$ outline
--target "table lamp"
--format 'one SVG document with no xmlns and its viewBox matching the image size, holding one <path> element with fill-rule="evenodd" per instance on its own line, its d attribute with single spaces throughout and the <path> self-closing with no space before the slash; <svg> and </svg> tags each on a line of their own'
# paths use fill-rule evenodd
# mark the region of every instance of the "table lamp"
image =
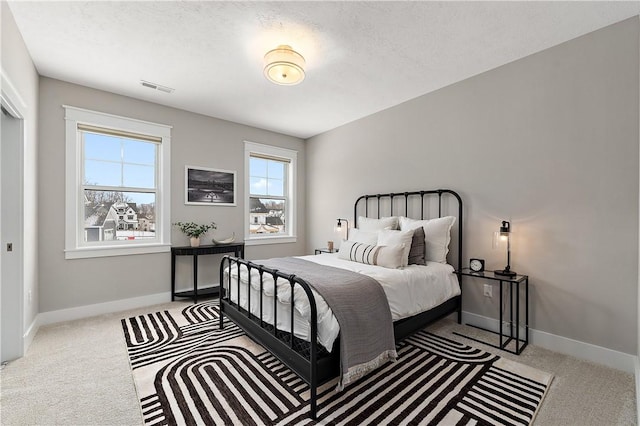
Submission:
<svg viewBox="0 0 640 426">
<path fill-rule="evenodd" d="M 494 246 L 498 245 L 502 242 L 506 242 L 507 246 L 507 264 L 503 270 L 494 270 L 495 275 L 513 277 L 518 274 L 510 269 L 510 222 L 506 221 L 502 221 L 502 225 L 498 231 L 494 233 Z"/>
</svg>

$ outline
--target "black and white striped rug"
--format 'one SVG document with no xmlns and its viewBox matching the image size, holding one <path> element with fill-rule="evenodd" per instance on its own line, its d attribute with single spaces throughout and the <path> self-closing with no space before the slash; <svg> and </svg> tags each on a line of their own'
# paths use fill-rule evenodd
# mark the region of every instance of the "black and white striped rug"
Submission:
<svg viewBox="0 0 640 426">
<path fill-rule="evenodd" d="M 308 386 L 269 353 L 252 341 L 228 319 L 223 330 L 218 329 L 218 314 L 217 301 L 189 306 L 181 310 L 159 312 L 122 320 L 132 371 L 141 405 L 144 420 L 146 425 L 209 425 L 218 424 L 241 425 L 292 425 L 313 423 L 308 416 Z M 338 393 L 334 392 L 335 382 L 331 382 L 319 389 L 318 423 L 346 425 L 428 424 L 461 425 L 530 424 L 534 417 L 552 379 L 552 375 L 422 330 L 398 345 L 398 361 L 384 366 Z"/>
</svg>

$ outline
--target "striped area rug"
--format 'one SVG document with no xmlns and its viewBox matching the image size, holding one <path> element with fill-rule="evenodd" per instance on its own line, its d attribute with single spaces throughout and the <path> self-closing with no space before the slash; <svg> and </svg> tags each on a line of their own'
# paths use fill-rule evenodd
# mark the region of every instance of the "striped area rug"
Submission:
<svg viewBox="0 0 640 426">
<path fill-rule="evenodd" d="M 228 319 L 223 330 L 218 329 L 218 312 L 217 301 L 189 306 L 181 310 L 159 312 L 121 320 L 133 375 L 146 425 L 291 425 L 315 424 L 309 419 L 308 386 L 268 352 L 252 341 Z M 389 363 L 349 386 L 343 392 L 335 393 L 335 382 L 328 383 L 319 389 L 318 424 L 354 425 L 421 424 L 448 425 L 530 425 L 552 380 L 552 375 L 422 330 L 399 344 L 397 362 Z"/>
</svg>

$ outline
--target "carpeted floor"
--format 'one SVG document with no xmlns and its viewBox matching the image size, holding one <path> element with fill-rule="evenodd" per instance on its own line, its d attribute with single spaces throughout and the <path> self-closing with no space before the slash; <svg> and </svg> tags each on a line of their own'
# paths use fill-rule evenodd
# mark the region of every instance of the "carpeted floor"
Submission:
<svg viewBox="0 0 640 426">
<path fill-rule="evenodd" d="M 129 364 L 126 345 L 122 330 L 121 319 L 167 309 L 174 309 L 190 305 L 183 301 L 41 327 L 25 357 L 10 363 L 0 373 L 0 425 L 102 425 L 142 425 L 143 420 Z M 554 375 L 554 379 L 535 419 L 534 425 L 636 425 L 634 379 L 632 375 L 529 345 L 520 357 L 505 353 L 450 334 L 456 330 L 470 334 L 469 328 L 444 319 L 428 328 L 429 332 L 485 350 Z"/>
</svg>

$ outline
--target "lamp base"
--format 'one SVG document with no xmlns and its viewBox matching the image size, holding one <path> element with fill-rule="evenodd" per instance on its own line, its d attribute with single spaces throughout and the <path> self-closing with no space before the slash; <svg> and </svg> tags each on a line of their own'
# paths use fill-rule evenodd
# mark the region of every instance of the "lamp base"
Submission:
<svg viewBox="0 0 640 426">
<path fill-rule="evenodd" d="M 495 275 L 513 277 L 517 275 L 518 274 L 514 271 L 509 270 L 511 269 L 507 269 L 503 270 L 494 270 L 494 273 Z"/>
</svg>

